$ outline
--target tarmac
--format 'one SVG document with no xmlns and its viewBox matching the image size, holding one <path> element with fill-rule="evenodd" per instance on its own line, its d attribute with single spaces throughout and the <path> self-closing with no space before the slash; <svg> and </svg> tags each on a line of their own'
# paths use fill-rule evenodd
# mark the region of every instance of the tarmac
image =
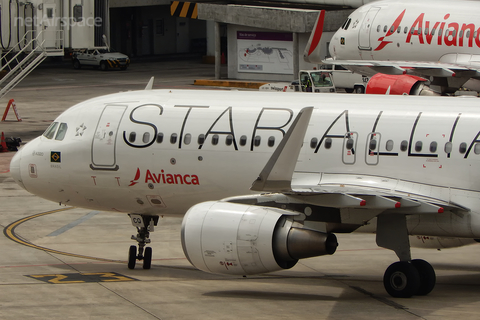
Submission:
<svg viewBox="0 0 480 320">
<path fill-rule="evenodd" d="M 151 236 L 153 252 L 152 270 L 144 270 L 139 266 L 131 271 L 126 265 L 128 246 L 136 243 L 129 238 L 135 231 L 127 215 L 61 206 L 30 194 L 15 184 L 9 173 L 9 162 L 15 152 L 0 153 L 0 224 L 5 234 L 0 239 L 0 319 L 298 319 L 477 319 L 480 308 L 480 244 L 445 250 L 412 249 L 412 257 L 428 260 L 437 272 L 437 286 L 428 296 L 399 299 L 390 297 L 383 288 L 383 272 L 397 258 L 393 252 L 377 247 L 373 234 L 338 234 L 339 248 L 334 255 L 302 260 L 292 269 L 257 276 L 231 277 L 210 274 L 194 269 L 184 256 L 180 241 L 181 219 L 167 217 L 160 220 L 159 226 Z M 7 122 L 0 122 L 0 131 L 9 136 L 19 137 L 25 142 L 41 134 L 55 117 L 75 103 L 100 95 L 121 91 L 143 89 L 151 76 L 155 76 L 154 88 L 181 88 L 206 89 L 193 84 L 196 79 L 214 79 L 214 66 L 202 64 L 197 60 L 134 62 L 127 71 L 101 71 L 90 69 L 75 70 L 66 64 L 40 66 L 0 102 L 1 114 L 9 99 L 14 99 L 22 121 L 18 122 L 12 112 L 8 114 Z"/>
</svg>

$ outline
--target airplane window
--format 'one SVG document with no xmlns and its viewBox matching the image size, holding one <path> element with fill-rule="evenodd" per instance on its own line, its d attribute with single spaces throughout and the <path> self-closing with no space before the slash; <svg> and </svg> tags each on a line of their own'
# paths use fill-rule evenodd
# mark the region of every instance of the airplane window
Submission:
<svg viewBox="0 0 480 320">
<path fill-rule="evenodd" d="M 325 138 L 325 147 L 326 149 L 330 149 L 332 145 L 332 140 L 331 138 L 327 138 L 326 140 Z"/>
<path fill-rule="evenodd" d="M 134 141 L 135 143 L 136 137 L 136 132 L 131 132 L 129 136 L 129 142 L 133 143 Z"/>
<path fill-rule="evenodd" d="M 417 141 L 415 144 L 415 150 L 416 152 L 420 152 L 422 151 L 423 143 L 422 141 Z"/>
<path fill-rule="evenodd" d="M 403 140 L 400 145 L 400 150 L 402 151 L 406 151 L 408 147 L 408 142 L 407 140 Z"/>
<path fill-rule="evenodd" d="M 150 139 L 150 133 L 146 132 L 143 134 L 142 142 L 143 141 L 144 143 L 148 143 Z"/>
<path fill-rule="evenodd" d="M 352 138 L 348 138 L 346 143 L 346 147 L 349 151 L 350 150 L 353 148 L 354 144 L 354 140 Z"/>
<path fill-rule="evenodd" d="M 462 142 L 459 146 L 459 151 L 462 155 L 463 154 L 466 152 L 467 148 L 467 144 L 464 142 Z"/>
<path fill-rule="evenodd" d="M 178 135 L 176 133 L 172 133 L 172 134 L 170 138 L 170 142 L 171 144 L 175 144 L 177 140 Z"/>
<path fill-rule="evenodd" d="M 475 31 L 473 37 L 476 38 L 477 36 L 477 31 Z"/>
<path fill-rule="evenodd" d="M 369 143 L 369 149 L 373 151 L 376 150 L 377 144 L 377 140 L 373 139 L 371 139 Z"/>
<path fill-rule="evenodd" d="M 345 29 L 345 27 L 347 23 L 349 18 L 347 18 L 342 25 L 342 27 L 340 28 Z"/>
<path fill-rule="evenodd" d="M 347 23 L 345 27 L 345 30 L 347 30 L 350 24 L 351 20 L 350 17 L 347 21 Z"/>
<path fill-rule="evenodd" d="M 311 139 L 310 146 L 312 149 L 315 149 L 317 145 L 318 141 L 318 139 L 314 137 L 314 138 Z"/>
<path fill-rule="evenodd" d="M 60 123 L 60 125 L 58 131 L 56 135 L 55 140 L 59 140 L 60 141 L 64 139 L 66 132 L 68 128 L 67 124 L 65 123 Z"/>
<path fill-rule="evenodd" d="M 254 144 L 256 147 L 260 146 L 261 138 L 260 136 L 256 136 L 254 139 Z"/>
<path fill-rule="evenodd" d="M 410 33 L 411 34 L 413 35 L 414 33 L 414 28 L 411 28 Z"/>
<path fill-rule="evenodd" d="M 385 24 L 384 29 L 384 30 L 382 31 L 387 32 L 387 24 L 386 26 Z"/>
<path fill-rule="evenodd" d="M 226 145 L 229 146 L 233 143 L 233 136 L 229 134 L 229 135 L 226 136 Z"/>
<path fill-rule="evenodd" d="M 377 32 L 380 32 L 381 28 L 381 25 L 378 25 L 377 28 Z"/>
<path fill-rule="evenodd" d="M 463 37 L 463 30 L 460 30 L 459 32 L 459 36 L 460 38 Z"/>
<path fill-rule="evenodd" d="M 394 144 L 393 140 L 387 140 L 386 145 L 386 150 L 388 151 L 392 151 L 394 146 Z"/>
<path fill-rule="evenodd" d="M 457 37 L 456 36 L 457 29 L 456 31 L 455 28 L 452 32 L 453 38 Z"/>
<path fill-rule="evenodd" d="M 452 149 L 452 142 L 446 142 L 445 145 L 444 149 L 445 153 L 451 153 Z"/>
<path fill-rule="evenodd" d="M 467 30 L 465 34 L 468 39 L 470 36 L 470 30 Z"/>
<path fill-rule="evenodd" d="M 431 141 L 430 148 L 430 152 L 433 153 L 437 151 L 437 142 L 433 141 L 432 143 Z"/>
<path fill-rule="evenodd" d="M 191 136 L 192 138 L 191 134 L 187 133 L 184 138 L 184 142 L 187 146 L 188 145 L 191 143 Z"/>
<path fill-rule="evenodd" d="M 478 143 L 476 143 L 474 147 L 474 153 L 478 155 L 479 153 L 480 155 L 480 144 Z"/>
<path fill-rule="evenodd" d="M 401 28 L 400 25 L 397 29 L 397 33 L 400 33 L 401 32 Z"/>
<path fill-rule="evenodd" d="M 406 34 L 408 30 L 408 27 L 405 27 L 404 30 L 404 34 Z"/>
<path fill-rule="evenodd" d="M 420 28 L 422 27 L 418 28 L 418 33 L 416 34 L 421 34 L 422 32 L 422 28 Z"/>
<path fill-rule="evenodd" d="M 245 146 L 247 142 L 247 137 L 246 135 L 242 135 L 240 138 L 240 144 L 241 146 Z"/>
<path fill-rule="evenodd" d="M 214 134 L 212 137 L 212 143 L 213 145 L 217 145 L 219 141 L 219 136 L 218 134 Z"/>
<path fill-rule="evenodd" d="M 390 33 L 394 33 L 395 29 L 395 26 L 392 25 L 390 29 Z"/>
<path fill-rule="evenodd" d="M 58 122 L 53 122 L 46 130 L 43 135 L 44 136 L 49 139 L 51 139 L 53 138 L 57 128 L 58 124 Z"/>
<path fill-rule="evenodd" d="M 443 29 L 441 28 L 440 28 L 438 34 L 440 37 L 443 33 Z"/>
<path fill-rule="evenodd" d="M 164 134 L 162 133 L 158 133 L 156 138 L 156 142 L 158 143 L 162 143 L 163 142 Z"/>
<path fill-rule="evenodd" d="M 271 136 L 270 136 L 268 140 L 268 145 L 269 147 L 273 147 L 275 143 L 275 137 Z"/>
<path fill-rule="evenodd" d="M 432 29 L 431 34 L 432 36 L 435 35 L 435 30 L 437 29 L 433 28 Z"/>
<path fill-rule="evenodd" d="M 199 145 L 203 145 L 205 141 L 205 136 L 204 134 L 200 134 L 198 138 L 198 143 Z"/>
<path fill-rule="evenodd" d="M 424 32 L 426 36 L 428 34 L 429 30 L 428 28 L 425 28 Z"/>
</svg>

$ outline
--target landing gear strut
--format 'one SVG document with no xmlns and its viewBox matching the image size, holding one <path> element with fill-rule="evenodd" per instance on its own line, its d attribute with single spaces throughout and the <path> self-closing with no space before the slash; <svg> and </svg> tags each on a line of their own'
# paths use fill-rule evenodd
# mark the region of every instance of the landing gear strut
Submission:
<svg viewBox="0 0 480 320">
<path fill-rule="evenodd" d="M 128 259 L 128 269 L 135 269 L 136 260 L 143 261 L 143 269 L 151 269 L 152 247 L 144 247 L 152 241 L 149 238 L 150 232 L 154 232 L 154 228 L 158 223 L 159 217 L 157 216 L 142 215 L 136 214 L 129 214 L 133 226 L 137 227 L 137 235 L 132 235 L 130 239 L 138 241 L 138 255 L 137 252 L 137 247 L 134 245 L 130 246 L 129 250 Z"/>
<path fill-rule="evenodd" d="M 391 296 L 401 298 L 408 298 L 414 295 L 426 295 L 432 291 L 435 285 L 436 277 L 433 267 L 426 261 L 417 259 L 413 260 L 411 258 L 410 247 L 405 215 L 395 215 L 391 214 L 387 216 L 382 214 L 377 217 L 377 244 L 382 247 L 395 251 L 400 261 L 394 263 L 387 268 L 383 280 L 385 289 Z"/>
</svg>

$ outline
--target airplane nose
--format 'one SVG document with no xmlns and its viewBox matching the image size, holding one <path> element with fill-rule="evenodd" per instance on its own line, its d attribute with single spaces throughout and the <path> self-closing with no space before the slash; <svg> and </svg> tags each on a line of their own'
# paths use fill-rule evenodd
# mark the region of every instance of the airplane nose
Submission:
<svg viewBox="0 0 480 320">
<path fill-rule="evenodd" d="M 11 161 L 10 164 L 10 172 L 12 176 L 16 183 L 24 189 L 26 189 L 23 183 L 21 175 L 21 169 L 20 164 L 21 166 L 21 161 L 22 149 L 20 149 L 14 156 Z"/>
</svg>

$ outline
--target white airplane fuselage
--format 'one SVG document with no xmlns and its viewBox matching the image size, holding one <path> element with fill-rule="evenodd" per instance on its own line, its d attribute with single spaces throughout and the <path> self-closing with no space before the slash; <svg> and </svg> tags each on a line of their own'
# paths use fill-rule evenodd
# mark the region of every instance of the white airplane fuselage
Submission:
<svg viewBox="0 0 480 320">
<path fill-rule="evenodd" d="M 95 98 L 72 107 L 56 118 L 57 127 L 25 145 L 12 159 L 11 170 L 14 179 L 29 192 L 64 205 L 103 210 L 158 215 L 183 215 L 192 206 L 200 202 L 253 193 L 250 188 L 302 108 L 314 107 L 292 180 L 292 189 L 307 192 L 320 192 L 323 186 L 342 188 L 350 187 L 371 192 L 393 193 L 421 198 L 425 201 L 438 200 L 464 209 L 461 214 L 453 210 L 409 217 L 410 234 L 474 238 L 480 238 L 480 111 L 477 98 L 408 97 L 337 95 L 303 95 L 296 93 L 282 93 L 210 91 L 154 90 L 121 93 Z"/>
<path fill-rule="evenodd" d="M 368 3 L 353 12 L 349 17 L 350 20 L 347 27 L 339 29 L 334 35 L 330 44 L 330 53 L 334 59 L 343 60 L 385 60 L 426 61 L 456 63 L 468 63 L 477 64 L 480 60 L 480 3 L 476 1 L 432 1 L 430 6 L 421 1 L 387 1 Z"/>
</svg>

